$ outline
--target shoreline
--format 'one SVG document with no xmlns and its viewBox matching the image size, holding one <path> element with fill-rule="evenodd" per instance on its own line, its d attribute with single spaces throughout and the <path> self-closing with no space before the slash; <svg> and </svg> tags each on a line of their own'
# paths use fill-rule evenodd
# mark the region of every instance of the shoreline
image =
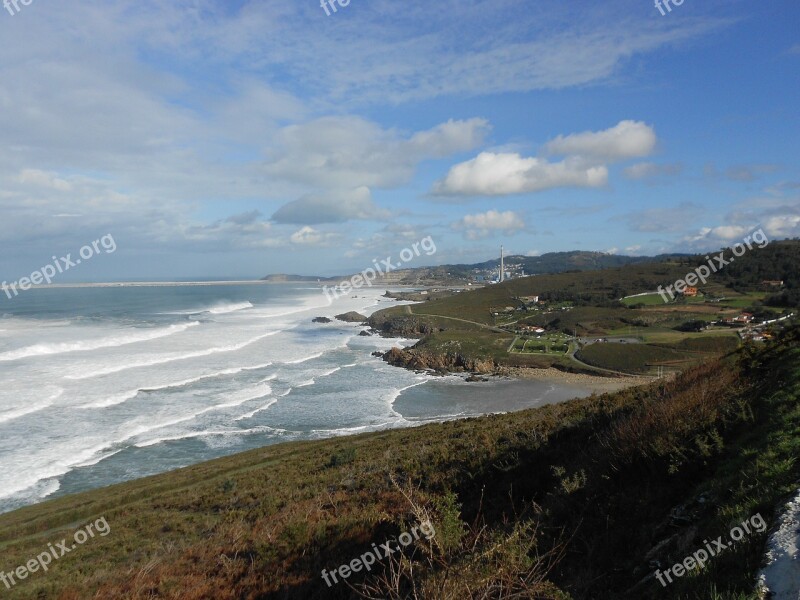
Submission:
<svg viewBox="0 0 800 600">
<path fill-rule="evenodd" d="M 537 381 L 584 388 L 599 394 L 616 392 L 629 388 L 647 384 L 653 382 L 654 378 L 634 375 L 615 377 L 609 377 L 580 373 L 570 373 L 551 367 L 542 369 L 518 367 L 510 367 L 502 370 L 498 375 L 521 381 Z"/>
</svg>

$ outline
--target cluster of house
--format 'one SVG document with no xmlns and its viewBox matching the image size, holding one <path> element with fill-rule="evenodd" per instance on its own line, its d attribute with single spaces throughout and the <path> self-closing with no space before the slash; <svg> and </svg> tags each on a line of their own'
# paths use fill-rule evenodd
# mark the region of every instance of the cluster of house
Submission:
<svg viewBox="0 0 800 600">
<path fill-rule="evenodd" d="M 745 312 L 738 316 L 733 318 L 723 320 L 717 323 L 723 325 L 742 327 L 738 333 L 743 340 L 758 341 L 765 341 L 773 338 L 773 334 L 766 329 L 771 325 L 789 320 L 795 317 L 794 313 L 770 320 L 765 320 L 757 324 L 753 315 Z"/>
<path fill-rule="evenodd" d="M 756 329 L 747 329 L 740 332 L 740 336 L 742 340 L 747 340 L 757 342 L 762 342 L 773 338 L 773 334 L 768 331 L 763 331 Z"/>
<path fill-rule="evenodd" d="M 754 319 L 754 315 L 750 313 L 744 312 L 739 315 L 735 317 L 726 318 L 719 321 L 716 323 L 719 325 L 731 326 L 736 327 L 746 325 L 752 323 Z"/>
</svg>

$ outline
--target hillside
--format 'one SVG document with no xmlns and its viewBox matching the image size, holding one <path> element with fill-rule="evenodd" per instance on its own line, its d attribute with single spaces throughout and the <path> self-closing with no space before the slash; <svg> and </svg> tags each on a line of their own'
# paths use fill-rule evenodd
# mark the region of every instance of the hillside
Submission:
<svg viewBox="0 0 800 600">
<path fill-rule="evenodd" d="M 506 257 L 507 263 L 519 263 L 528 274 L 550 274 L 571 271 L 591 271 L 651 262 L 666 262 L 683 258 L 690 255 L 682 254 L 669 254 L 654 256 L 627 256 L 602 252 L 580 251 L 546 253 L 538 256 L 511 255 Z M 478 269 L 497 269 L 499 265 L 499 259 L 494 259 L 473 265 L 453 265 L 454 269 L 460 267 L 467 270 Z"/>
<path fill-rule="evenodd" d="M 417 369 L 493 372 L 515 367 L 552 367 L 572 371 L 656 375 L 683 369 L 734 349 L 738 343 L 737 328 L 725 323 L 747 311 L 762 320 L 780 319 L 794 311 L 793 294 L 800 293 L 800 243 L 786 241 L 751 250 L 726 270 L 711 275 L 696 298 L 681 297 L 666 303 L 659 294 L 641 295 L 671 285 L 705 262 L 704 257 L 688 256 L 661 263 L 645 263 L 594 271 L 579 271 L 519 278 L 415 305 L 385 309 L 371 316 L 370 325 L 385 335 L 422 338 L 413 349 L 387 354 L 386 360 L 396 365 Z M 772 276 L 784 281 L 779 288 L 763 286 L 763 280 Z M 524 332 L 534 326 L 547 331 L 545 338 Z"/>
<path fill-rule="evenodd" d="M 148 598 L 191 599 L 352 598 L 356 588 L 367 598 L 615 598 L 750 599 L 766 535 L 756 531 L 699 571 L 662 588 L 652 573 L 682 559 L 705 540 L 726 534 L 732 526 L 758 513 L 769 523 L 778 504 L 800 482 L 800 403 L 800 330 L 793 327 L 772 344 L 690 369 L 673 381 L 521 412 L 330 440 L 279 445 L 100 490 L 69 496 L 0 516 L 0 547 L 6 572 L 26 562 L 88 522 L 105 518 L 111 533 L 94 537 L 50 566 L 47 576 L 36 574 L 3 593 L 11 599 Z M 320 576 L 427 521 L 435 535 L 420 537 L 405 549 L 341 584 L 328 587 Z"/>
</svg>

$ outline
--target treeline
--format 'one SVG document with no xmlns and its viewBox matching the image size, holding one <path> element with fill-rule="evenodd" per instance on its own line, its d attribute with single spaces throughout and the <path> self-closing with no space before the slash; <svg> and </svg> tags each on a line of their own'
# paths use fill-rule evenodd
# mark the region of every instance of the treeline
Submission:
<svg viewBox="0 0 800 600">
<path fill-rule="evenodd" d="M 800 239 L 773 242 L 763 248 L 753 248 L 718 272 L 717 276 L 727 287 L 740 292 L 765 289 L 764 281 L 783 281 L 783 287 L 770 296 L 765 303 L 772 306 L 800 306 Z M 731 252 L 727 249 L 726 256 L 730 256 Z"/>
</svg>

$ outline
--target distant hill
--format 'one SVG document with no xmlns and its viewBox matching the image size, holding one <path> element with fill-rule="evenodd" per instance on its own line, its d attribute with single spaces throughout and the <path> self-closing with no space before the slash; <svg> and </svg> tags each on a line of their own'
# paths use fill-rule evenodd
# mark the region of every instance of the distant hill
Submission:
<svg viewBox="0 0 800 600">
<path fill-rule="evenodd" d="M 691 255 L 681 254 L 668 254 L 651 257 L 647 256 L 635 257 L 608 254 L 600 252 L 571 251 L 549 253 L 534 257 L 517 255 L 506 256 L 506 264 L 521 264 L 527 274 L 551 274 L 574 271 L 590 271 L 616 268 L 628 265 L 656 262 L 660 263 L 683 259 Z M 407 268 L 393 272 L 379 282 L 412 285 L 436 285 L 457 284 L 469 281 L 474 277 L 476 271 L 499 269 L 499 257 L 482 263 L 445 265 L 430 267 Z M 280 282 L 307 282 L 311 281 L 336 282 L 349 278 L 351 276 L 327 277 L 275 274 L 264 277 L 263 281 Z"/>
<path fill-rule="evenodd" d="M 578 251 L 548 253 L 538 256 L 532 256 L 512 255 L 505 258 L 506 264 L 521 264 L 527 274 L 548 274 L 572 271 L 580 271 L 599 270 L 624 266 L 631 264 L 637 264 L 653 262 L 666 262 L 688 256 L 687 254 L 664 254 L 652 257 L 648 256 L 627 256 L 610 254 L 601 252 Z M 495 269 L 499 267 L 499 258 L 472 265 L 456 265 L 452 268 L 477 269 Z"/>
</svg>

